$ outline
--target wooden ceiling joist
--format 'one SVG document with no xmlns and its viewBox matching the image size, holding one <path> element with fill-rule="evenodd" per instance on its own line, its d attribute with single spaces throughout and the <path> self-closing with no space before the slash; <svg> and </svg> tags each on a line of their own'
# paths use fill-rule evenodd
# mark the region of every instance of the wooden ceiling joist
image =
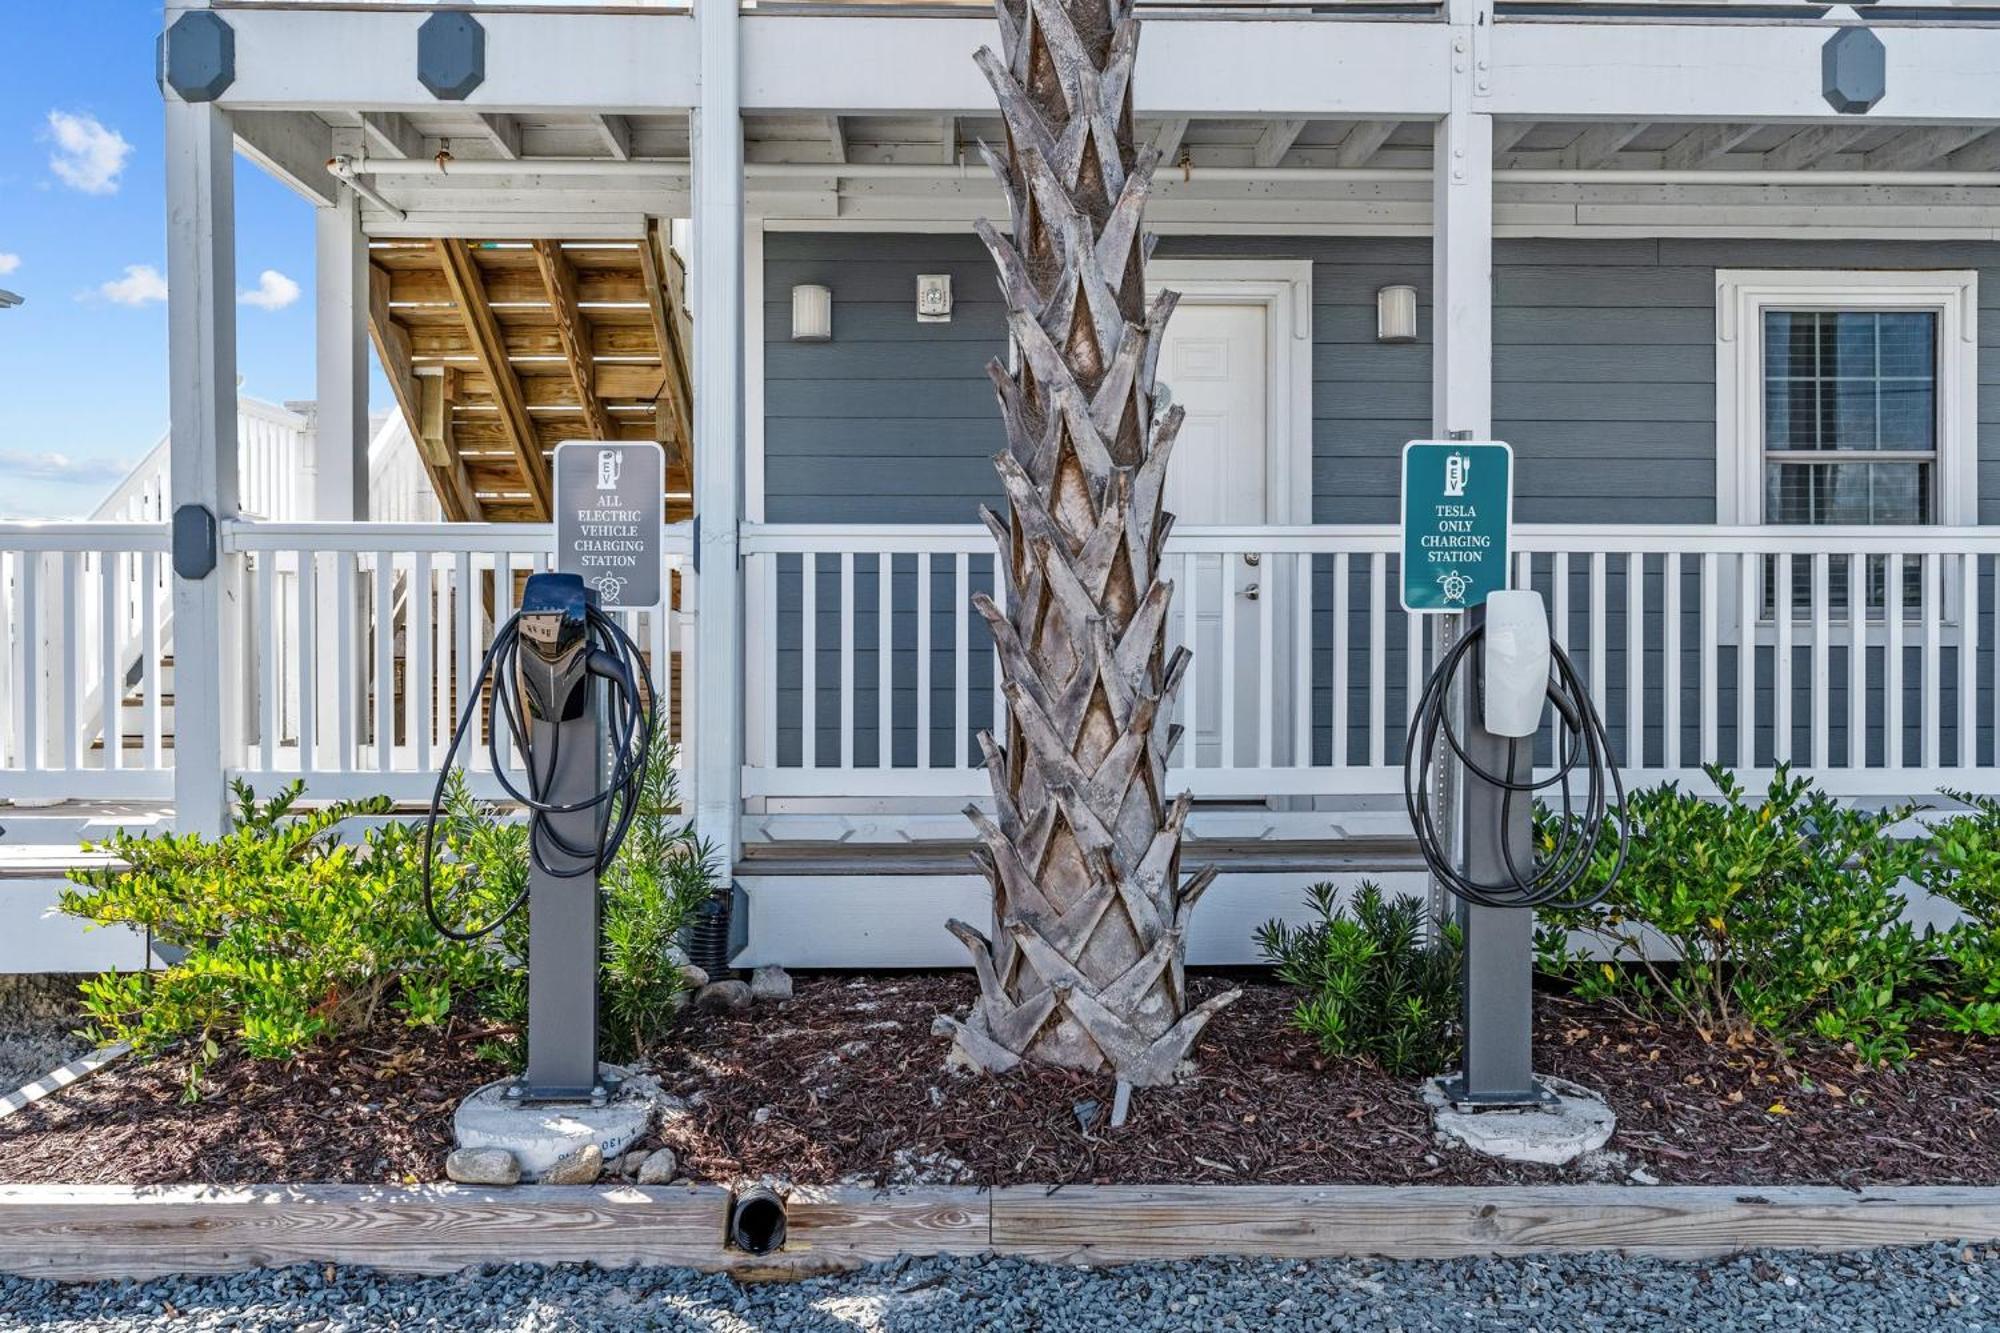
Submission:
<svg viewBox="0 0 2000 1333">
<path fill-rule="evenodd" d="M 427 444 L 425 403 L 422 389 L 413 368 L 413 356 L 409 335 L 393 317 L 391 307 L 391 276 L 384 268 L 370 264 L 369 328 L 371 339 L 409 431 L 416 443 L 446 521 L 473 522 L 483 521 L 483 508 L 462 461 L 447 450 L 442 453 Z"/>
<path fill-rule="evenodd" d="M 520 382 L 505 350 L 505 341 L 489 302 L 483 277 L 464 243 L 442 237 L 432 243 L 465 329 L 473 355 L 491 386 L 537 521 L 547 521 L 552 515 L 551 483 L 539 436 L 522 395 Z"/>
<path fill-rule="evenodd" d="M 378 240 L 372 244 L 371 310 L 378 349 L 448 518 L 475 517 L 494 522 L 543 520 L 552 494 L 546 455 L 565 440 L 600 439 L 658 442 L 665 452 L 669 516 L 686 517 L 692 484 L 689 442 L 692 432 L 688 350 L 691 339 L 679 262 L 655 232 L 645 240 L 501 241 Z"/>
<path fill-rule="evenodd" d="M 613 438 L 611 419 L 597 391 L 594 363 L 589 350 L 579 304 L 575 271 L 559 243 L 542 240 L 532 243 L 543 284 L 578 401 L 592 435 L 600 440 Z"/>
</svg>

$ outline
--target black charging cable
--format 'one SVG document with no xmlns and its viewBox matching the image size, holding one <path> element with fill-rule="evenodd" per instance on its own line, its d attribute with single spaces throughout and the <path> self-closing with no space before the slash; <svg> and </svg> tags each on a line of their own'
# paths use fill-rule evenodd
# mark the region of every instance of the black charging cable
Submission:
<svg viewBox="0 0 2000 1333">
<path fill-rule="evenodd" d="M 439 771 L 425 826 L 422 895 L 426 915 L 439 934 L 457 941 L 477 940 L 499 929 L 526 905 L 528 892 L 524 886 L 498 914 L 470 928 L 446 924 L 435 897 L 435 837 L 449 779 L 490 680 L 494 703 L 486 741 L 493 774 L 505 793 L 529 812 L 529 854 L 536 868 L 562 879 L 602 873 L 616 856 L 636 812 L 657 725 L 655 697 L 639 646 L 614 618 L 591 605 L 586 612 L 587 672 L 610 683 L 609 719 L 612 765 L 604 784 L 587 799 L 561 804 L 549 802 L 545 776 L 556 773 L 560 748 L 552 750 L 545 765 L 537 765 L 529 738 L 529 721 L 522 714 L 516 665 L 521 648 L 519 611 L 497 630 L 476 674 Z M 574 845 L 553 831 L 546 817 L 600 808 L 607 807 L 595 845 Z M 502 720 L 516 752 L 526 761 L 528 783 L 524 791 L 510 778 L 501 752 Z M 562 727 L 550 729 L 557 747 Z M 568 863 L 552 864 L 550 851 Z"/>
<path fill-rule="evenodd" d="M 1553 642 L 1547 696 L 1557 715 L 1556 771 L 1541 780 L 1515 780 L 1520 745 L 1533 745 L 1535 738 L 1509 738 L 1505 770 L 1493 773 L 1471 757 L 1451 717 L 1456 682 L 1470 655 L 1484 642 L 1485 626 L 1476 618 L 1431 674 L 1412 717 L 1404 765 L 1406 802 L 1421 854 L 1440 884 L 1460 899 L 1481 907 L 1578 908 L 1597 902 L 1617 878 L 1626 858 L 1629 834 L 1623 819 L 1624 791 L 1605 727 L 1569 657 Z M 1500 830 L 1466 830 L 1469 837 L 1498 835 L 1508 878 L 1499 882 L 1477 881 L 1460 869 L 1432 805 L 1432 780 L 1440 739 L 1462 765 L 1468 782 L 1479 781 L 1503 791 Z M 1523 866 L 1517 864 L 1514 839 L 1507 836 L 1517 799 L 1531 801 L 1549 788 L 1560 788 L 1560 806 L 1551 845 Z M 1607 821 L 1616 812 L 1618 841 L 1615 862 L 1593 891 L 1585 883 L 1602 847 Z M 1583 789 L 1579 802 L 1571 777 L 1580 777 Z"/>
</svg>

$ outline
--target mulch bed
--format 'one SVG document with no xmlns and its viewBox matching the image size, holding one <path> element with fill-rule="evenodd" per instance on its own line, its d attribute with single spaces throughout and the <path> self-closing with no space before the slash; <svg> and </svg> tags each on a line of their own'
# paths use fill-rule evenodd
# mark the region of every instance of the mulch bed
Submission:
<svg viewBox="0 0 2000 1333">
<path fill-rule="evenodd" d="M 438 1180 L 452 1143 L 452 1116 L 463 1094 L 504 1072 L 474 1055 L 475 1032 L 456 1019 L 440 1032 L 413 1031 L 388 1020 L 352 1042 L 320 1049 L 289 1065 L 226 1058 L 207 1069 L 200 1082 L 200 1101 L 184 1102 L 188 1061 L 170 1056 L 147 1063 L 124 1061 L 0 1121 L 0 1183 L 250 1184 L 271 1182 L 412 1183 Z"/>
<path fill-rule="evenodd" d="M 1137 1091 L 1125 1130 L 1107 1130 L 1112 1081 L 1043 1068 L 985 1081 L 944 1066 L 949 1040 L 930 1034 L 935 1014 L 964 1014 L 976 990 L 969 977 L 840 977 L 803 981 L 790 1005 L 718 1018 L 658 1062 L 664 1085 L 695 1103 L 662 1134 L 692 1171 L 711 1179 L 773 1174 L 803 1183 L 1171 1183 L 1256 1184 L 1572 1182 L 1626 1179 L 1635 1168 L 1662 1182 L 1693 1184 L 2000 1183 L 2000 1046 L 1926 1033 L 1917 1057 L 1900 1072 L 1858 1071 L 1836 1052 L 1813 1053 L 1779 1065 L 1768 1051 L 1732 1049 L 1687 1032 L 1650 1028 L 1550 996 L 1538 1002 L 1538 1067 L 1605 1092 L 1621 1118 L 1611 1153 L 1561 1169 L 1511 1166 L 1438 1145 L 1412 1081 L 1325 1057 L 1287 1022 L 1297 992 L 1258 982 L 1210 1025 L 1196 1049 L 1197 1078 L 1175 1088 Z M 1208 976 L 1195 982 L 1198 998 L 1235 983 Z M 1090 1130 L 1073 1108 L 1097 1102 Z"/>
<path fill-rule="evenodd" d="M 1243 983 L 1246 995 L 1211 1026 L 1196 1050 L 1197 1077 L 1176 1088 L 1138 1091 L 1127 1128 L 1108 1131 L 1111 1080 L 1044 1069 L 984 1080 L 946 1066 L 950 1040 L 931 1033 L 938 1013 L 963 1014 L 976 990 L 967 975 L 800 977 L 795 1000 L 738 1014 L 689 1016 L 681 1041 L 658 1054 L 655 1072 L 686 1109 L 669 1116 L 656 1141 L 675 1148 L 693 1178 L 724 1181 L 767 1175 L 813 1184 L 1220 1183 L 1571 1183 L 1641 1177 L 1682 1184 L 2000 1184 L 2000 1045 L 1926 1032 L 1903 1070 L 1858 1070 L 1837 1051 L 1811 1050 L 1781 1062 L 1769 1051 L 1705 1042 L 1694 1032 L 1645 1026 L 1550 995 L 1538 1001 L 1538 1067 L 1605 1092 L 1621 1119 L 1609 1151 L 1566 1168 L 1510 1167 L 1438 1145 L 1411 1081 L 1324 1057 L 1287 1023 L 1295 992 L 1264 982 L 1198 978 L 1198 995 Z M 439 1180 L 458 1098 L 501 1071 L 476 1059 L 467 1029 L 422 1035 L 387 1024 L 358 1040 L 282 1067 L 235 1059 L 210 1070 L 199 1103 L 181 1104 L 182 1063 L 122 1064 L 0 1122 L 0 1182 L 419 1182 Z"/>
</svg>

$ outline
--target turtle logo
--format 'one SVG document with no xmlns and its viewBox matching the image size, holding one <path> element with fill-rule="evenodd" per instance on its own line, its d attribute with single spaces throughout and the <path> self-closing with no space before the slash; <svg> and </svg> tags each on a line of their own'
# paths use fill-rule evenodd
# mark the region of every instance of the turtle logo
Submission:
<svg viewBox="0 0 2000 1333">
<path fill-rule="evenodd" d="M 1459 570 L 1451 570 L 1438 575 L 1436 580 L 1441 587 L 1445 602 L 1449 605 L 1463 606 L 1472 582 L 1469 576 Z"/>
<path fill-rule="evenodd" d="M 591 586 L 597 590 L 602 600 L 609 604 L 616 605 L 627 582 L 626 578 L 606 573 L 589 580 Z"/>
</svg>

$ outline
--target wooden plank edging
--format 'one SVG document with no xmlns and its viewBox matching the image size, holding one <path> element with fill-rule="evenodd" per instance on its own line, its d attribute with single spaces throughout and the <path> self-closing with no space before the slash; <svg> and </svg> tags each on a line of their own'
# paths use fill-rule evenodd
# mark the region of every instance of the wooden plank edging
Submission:
<svg viewBox="0 0 2000 1333">
<path fill-rule="evenodd" d="M 1050 1261 L 1103 1264 L 1204 1256 L 1444 1258 L 1610 1250 L 1679 1259 L 1712 1257 L 1763 1247 L 1833 1251 L 1945 1241 L 2000 1241 L 2000 1187 L 1905 1187 L 1855 1191 L 1826 1187 L 1553 1186 L 1549 1187 L 1251 1186 L 871 1189 L 798 1187 L 788 1196 L 789 1241 L 777 1255 L 754 1257 L 724 1247 L 729 1192 L 717 1186 L 512 1187 L 306 1185 L 237 1187 L 0 1186 L 0 1271 L 61 1281 L 228 1271 L 304 1262 L 361 1265 L 394 1272 L 449 1273 L 480 1264 L 590 1262 L 609 1267 L 646 1264 L 731 1272 L 747 1280 L 837 1271 L 896 1256 L 1002 1254 Z"/>
</svg>

